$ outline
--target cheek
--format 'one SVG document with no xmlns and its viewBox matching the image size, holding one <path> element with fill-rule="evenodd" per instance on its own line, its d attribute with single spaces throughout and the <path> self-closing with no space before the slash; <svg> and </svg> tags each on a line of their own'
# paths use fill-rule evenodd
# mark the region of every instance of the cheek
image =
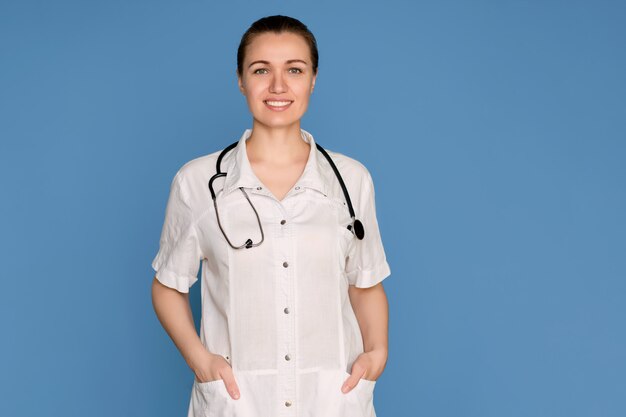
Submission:
<svg viewBox="0 0 626 417">
<path fill-rule="evenodd" d="M 294 94 L 301 99 L 306 99 L 306 95 L 307 97 L 310 93 L 310 87 L 311 85 L 309 81 L 303 80 L 294 80 L 294 81 L 290 86 L 291 89 Z"/>
<path fill-rule="evenodd" d="M 260 88 L 258 87 L 260 86 L 256 85 L 247 90 L 247 100 L 249 105 L 258 106 L 263 104 L 262 99 L 263 101 L 264 95 L 266 90 L 264 88 Z"/>
<path fill-rule="evenodd" d="M 264 79 L 260 78 L 249 78 L 244 85 L 245 90 L 248 96 L 252 98 L 260 94 L 268 88 L 267 84 Z"/>
<path fill-rule="evenodd" d="M 310 89 L 311 88 L 308 87 L 304 88 L 298 93 L 299 101 L 302 106 L 306 106 L 309 102 L 310 98 Z"/>
</svg>

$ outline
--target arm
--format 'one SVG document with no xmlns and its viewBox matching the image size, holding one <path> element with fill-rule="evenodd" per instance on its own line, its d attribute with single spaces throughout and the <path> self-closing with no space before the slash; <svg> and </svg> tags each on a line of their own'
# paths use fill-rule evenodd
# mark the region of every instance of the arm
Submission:
<svg viewBox="0 0 626 417">
<path fill-rule="evenodd" d="M 152 284 L 152 301 L 155 312 L 162 325 L 176 346 L 191 369 L 196 369 L 195 365 L 206 350 L 202 344 L 194 326 L 193 317 L 189 301 L 189 294 L 180 292 L 164 285 L 155 277 Z"/>
<path fill-rule="evenodd" d="M 210 353 L 203 345 L 195 329 L 188 293 L 182 293 L 161 283 L 155 277 L 152 284 L 152 300 L 155 311 L 160 322 L 184 358 L 188 365 L 194 372 L 199 382 L 204 382 L 222 379 L 233 399 L 239 399 L 239 390 L 230 366 L 222 356 Z"/>
<path fill-rule="evenodd" d="M 359 288 L 351 284 L 348 291 L 351 303 L 357 319 L 363 338 L 364 353 L 355 360 L 352 367 L 352 376 L 347 379 L 345 385 L 349 390 L 358 383 L 358 379 L 376 380 L 382 373 L 386 364 L 388 351 L 388 303 L 382 282 L 368 288 Z"/>
</svg>

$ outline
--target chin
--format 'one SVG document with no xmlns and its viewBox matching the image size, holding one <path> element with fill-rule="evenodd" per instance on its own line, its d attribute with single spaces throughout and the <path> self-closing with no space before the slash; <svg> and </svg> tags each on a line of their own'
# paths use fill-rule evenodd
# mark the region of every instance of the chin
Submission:
<svg viewBox="0 0 626 417">
<path fill-rule="evenodd" d="M 300 118 L 279 119 L 277 118 L 255 118 L 255 121 L 260 124 L 266 126 L 270 128 L 283 128 L 292 126 L 299 123 Z"/>
</svg>

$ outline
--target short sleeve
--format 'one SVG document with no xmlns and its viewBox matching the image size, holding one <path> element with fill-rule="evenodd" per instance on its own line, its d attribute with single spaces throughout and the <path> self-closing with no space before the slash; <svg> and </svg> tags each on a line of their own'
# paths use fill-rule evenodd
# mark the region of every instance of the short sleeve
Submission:
<svg viewBox="0 0 626 417">
<path fill-rule="evenodd" d="M 156 273 L 156 278 L 164 285 L 184 293 L 189 292 L 189 288 L 197 281 L 197 275 L 202 257 L 192 209 L 189 203 L 188 195 L 182 175 L 179 170 L 171 183 L 169 196 L 165 212 L 165 218 L 160 237 L 160 245 L 159 250 L 152 262 L 152 267 Z"/>
<path fill-rule="evenodd" d="M 363 240 L 356 239 L 349 252 L 346 264 L 346 273 L 349 284 L 362 288 L 367 288 L 376 285 L 391 274 L 390 268 L 386 258 L 376 215 L 374 183 L 370 174 L 367 170 L 361 185 L 358 202 L 355 208 L 355 217 L 362 222 L 365 231 Z"/>
</svg>

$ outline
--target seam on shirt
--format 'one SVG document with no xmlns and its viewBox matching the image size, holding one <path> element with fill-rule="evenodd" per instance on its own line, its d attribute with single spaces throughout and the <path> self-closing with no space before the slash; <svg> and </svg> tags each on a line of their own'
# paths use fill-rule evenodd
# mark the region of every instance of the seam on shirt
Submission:
<svg viewBox="0 0 626 417">
<path fill-rule="evenodd" d="M 181 292 L 188 293 L 191 285 L 196 282 L 198 278 L 187 274 L 180 274 L 175 272 L 168 267 L 164 267 L 159 269 L 155 269 L 155 274 L 158 281 L 162 284 L 170 288 L 175 289 Z M 180 287 L 180 289 L 178 285 L 181 279 L 186 280 L 187 287 Z M 167 279 L 168 277 L 172 278 L 173 282 Z"/>
<path fill-rule="evenodd" d="M 374 268 L 363 270 L 358 269 L 346 274 L 347 274 L 349 280 L 354 282 L 354 284 L 349 284 L 355 286 L 358 288 L 368 288 L 380 282 L 384 279 L 391 275 L 391 271 L 388 262 L 385 260 Z M 365 287 L 358 287 L 359 282 L 364 280 L 369 285 Z"/>
</svg>

